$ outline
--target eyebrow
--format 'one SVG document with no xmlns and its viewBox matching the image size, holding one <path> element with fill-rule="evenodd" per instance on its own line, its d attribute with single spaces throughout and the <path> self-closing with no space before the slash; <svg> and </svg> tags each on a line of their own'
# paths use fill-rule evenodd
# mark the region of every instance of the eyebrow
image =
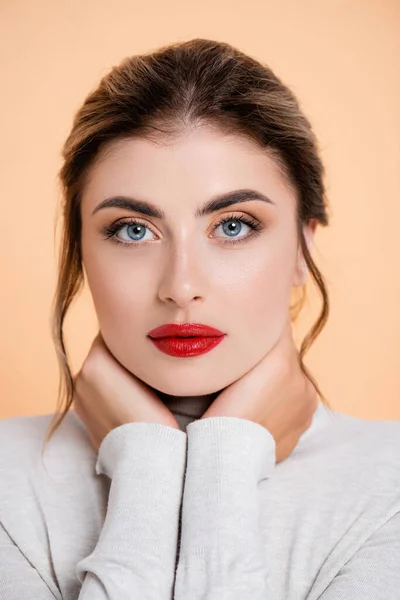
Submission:
<svg viewBox="0 0 400 600">
<path fill-rule="evenodd" d="M 265 195 L 255 190 L 249 189 L 242 189 L 220 194 L 214 197 L 201 207 L 196 210 L 195 216 L 198 218 L 205 216 L 234 204 L 255 200 L 261 201 L 275 205 L 275 202 Z M 150 203 L 141 200 L 126 196 L 117 196 L 106 199 L 96 206 L 92 213 L 92 215 L 105 208 L 119 208 L 128 210 L 132 212 L 137 212 L 149 217 L 160 219 L 165 219 L 165 212 L 161 209 Z"/>
</svg>

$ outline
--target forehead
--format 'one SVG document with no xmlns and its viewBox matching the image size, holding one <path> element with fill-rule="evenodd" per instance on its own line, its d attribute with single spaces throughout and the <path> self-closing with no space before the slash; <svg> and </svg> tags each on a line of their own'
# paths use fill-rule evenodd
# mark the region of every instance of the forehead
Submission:
<svg viewBox="0 0 400 600">
<path fill-rule="evenodd" d="M 212 128 L 201 127 L 187 132 L 172 140 L 154 142 L 145 138 L 135 137 L 117 140 L 111 143 L 102 151 L 92 167 L 83 194 L 82 200 L 84 211 L 92 211 L 99 202 L 105 198 L 117 195 L 137 196 L 168 209 L 196 206 L 214 195 L 236 189 L 252 187 L 266 194 L 277 202 L 293 202 L 293 192 L 276 160 L 248 137 L 223 133 Z"/>
</svg>

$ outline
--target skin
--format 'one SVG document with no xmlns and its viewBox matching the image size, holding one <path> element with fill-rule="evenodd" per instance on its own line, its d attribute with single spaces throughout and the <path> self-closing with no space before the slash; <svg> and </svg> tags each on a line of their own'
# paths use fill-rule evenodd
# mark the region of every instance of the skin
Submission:
<svg viewBox="0 0 400 600">
<path fill-rule="evenodd" d="M 199 127 L 187 131 L 177 139 L 162 144 L 139 138 L 114 141 L 94 164 L 82 196 L 82 255 L 85 274 L 93 298 L 103 340 L 112 356 L 129 372 L 163 396 L 207 396 L 212 403 L 219 392 L 251 371 L 276 345 L 286 330 L 292 287 L 305 283 L 306 271 L 303 257 L 298 249 L 295 216 L 295 194 L 273 158 L 247 138 L 225 134 L 210 127 Z M 162 324 L 172 322 L 198 322 L 213 326 L 227 334 L 222 343 L 206 354 L 188 358 L 171 357 L 159 351 L 146 336 L 150 330 Z M 216 194 L 249 187 L 268 196 L 274 204 L 254 200 L 234 205 L 199 219 L 195 217 L 195 210 Z M 142 199 L 165 210 L 166 220 L 147 217 L 121 208 L 105 208 L 92 215 L 93 210 L 106 198 L 123 195 Z M 253 216 L 260 224 L 263 230 L 254 234 L 248 225 L 239 223 L 235 238 L 244 240 L 236 244 L 229 244 L 229 223 L 215 227 L 221 218 L 227 215 Z M 102 230 L 117 220 L 136 218 L 147 227 L 138 234 L 127 225 L 114 235 L 130 244 L 123 247 L 104 237 Z M 311 251 L 316 223 L 311 222 L 303 227 Z"/>
<path fill-rule="evenodd" d="M 289 320 L 277 343 L 250 371 L 220 392 L 200 418 L 227 417 L 236 417 L 253 421 L 268 430 L 275 440 L 275 455 L 277 464 L 288 457 L 296 446 L 301 436 L 311 424 L 313 415 L 318 405 L 318 398 L 315 390 L 300 368 L 297 350 L 293 342 L 291 326 Z M 75 380 L 74 397 L 75 411 L 85 425 L 92 445 L 97 452 L 105 438 L 115 427 L 134 422 L 154 423 L 180 429 L 173 414 L 156 392 L 122 366 L 110 352 L 99 331 Z"/>
</svg>

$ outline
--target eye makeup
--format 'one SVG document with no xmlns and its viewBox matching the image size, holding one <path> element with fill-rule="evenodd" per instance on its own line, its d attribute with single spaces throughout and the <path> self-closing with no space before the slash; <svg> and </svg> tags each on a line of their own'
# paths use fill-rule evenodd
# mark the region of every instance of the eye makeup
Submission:
<svg viewBox="0 0 400 600">
<path fill-rule="evenodd" d="M 137 247 L 140 245 L 147 244 L 148 240 L 143 242 L 140 240 L 125 241 L 120 239 L 117 235 L 124 227 L 143 227 L 151 231 L 151 228 L 144 222 L 137 218 L 124 218 L 116 221 L 104 227 L 101 232 L 106 240 L 108 239 L 114 243 L 124 246 L 133 246 Z M 233 222 L 242 223 L 250 227 L 251 233 L 243 237 L 235 238 L 227 238 L 222 240 L 222 244 L 232 245 L 245 242 L 261 232 L 265 227 L 260 221 L 249 215 L 241 215 L 229 214 L 223 216 L 214 227 L 213 231 L 226 223 Z"/>
</svg>

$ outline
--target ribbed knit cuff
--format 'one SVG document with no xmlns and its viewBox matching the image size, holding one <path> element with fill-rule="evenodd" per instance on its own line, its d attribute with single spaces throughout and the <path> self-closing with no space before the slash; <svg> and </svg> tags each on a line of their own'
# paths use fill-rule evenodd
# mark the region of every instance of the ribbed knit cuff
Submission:
<svg viewBox="0 0 400 600">
<path fill-rule="evenodd" d="M 139 465 L 139 461 L 151 461 L 152 468 L 156 467 L 160 469 L 173 467 L 177 459 L 176 455 L 181 457 L 186 454 L 187 438 L 186 433 L 178 429 L 163 424 L 146 422 L 133 422 L 121 425 L 109 432 L 100 445 L 95 469 L 97 474 L 105 474 L 112 479 L 116 468 L 121 460 L 136 461 L 134 468 Z"/>
<path fill-rule="evenodd" d="M 137 422 L 125 424 L 112 430 L 104 439 L 99 449 L 96 470 L 96 474 L 104 474 L 111 478 L 111 482 L 106 516 L 97 545 L 92 554 L 78 564 L 77 574 L 81 582 L 86 570 L 94 572 L 102 566 L 113 563 L 138 576 L 146 569 L 153 577 L 165 580 L 167 586 L 172 584 L 177 550 L 179 520 L 186 462 L 187 435 L 180 430 L 166 425 L 154 423 Z"/>
<path fill-rule="evenodd" d="M 269 478 L 274 471 L 276 459 L 275 453 L 276 445 L 272 434 L 262 426 L 249 420 L 233 417 L 210 417 L 192 422 L 187 426 L 188 446 L 188 453 L 182 519 L 181 552 L 198 553 L 213 547 L 259 547 L 259 509 L 258 484 L 261 480 Z"/>
</svg>

